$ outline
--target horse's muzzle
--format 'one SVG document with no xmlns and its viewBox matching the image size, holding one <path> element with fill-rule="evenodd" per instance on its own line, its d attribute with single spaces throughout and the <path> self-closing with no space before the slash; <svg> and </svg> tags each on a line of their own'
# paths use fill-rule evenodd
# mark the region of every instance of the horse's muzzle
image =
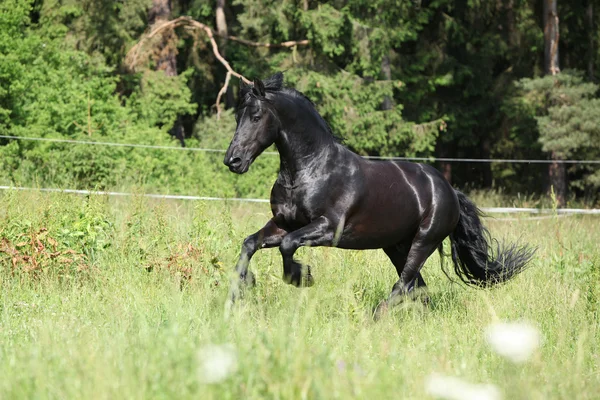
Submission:
<svg viewBox="0 0 600 400">
<path fill-rule="evenodd" d="M 242 174 L 246 172 L 247 171 L 249 166 L 249 162 L 245 161 L 244 161 L 239 157 L 233 157 L 234 156 L 227 158 L 227 156 L 224 160 L 224 164 L 229 167 L 230 171 L 238 174 Z"/>
</svg>

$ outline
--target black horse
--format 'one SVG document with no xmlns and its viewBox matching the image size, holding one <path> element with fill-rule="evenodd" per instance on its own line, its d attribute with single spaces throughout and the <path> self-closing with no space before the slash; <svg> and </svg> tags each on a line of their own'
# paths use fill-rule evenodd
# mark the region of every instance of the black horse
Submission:
<svg viewBox="0 0 600 400">
<path fill-rule="evenodd" d="M 426 287 L 420 271 L 429 256 L 438 248 L 441 253 L 443 240 L 450 235 L 452 258 L 456 274 L 467 284 L 483 286 L 506 281 L 524 269 L 535 251 L 527 247 L 512 246 L 492 248 L 490 236 L 480 220 L 480 211 L 465 195 L 454 189 L 435 168 L 417 163 L 367 160 L 349 150 L 337 140 L 310 100 L 298 91 L 283 86 L 283 74 L 279 73 L 264 81 L 255 79 L 253 85 L 241 85 L 236 116 L 237 128 L 223 161 L 233 173 L 243 174 L 264 150 L 274 143 L 280 155 L 279 175 L 272 189 L 270 201 L 273 217 L 262 229 L 245 239 L 236 269 L 242 283 L 254 283 L 254 276 L 248 269 L 249 260 L 258 249 L 278 247 L 283 258 L 283 279 L 294 286 L 309 286 L 313 284 L 310 266 L 304 267 L 292 257 L 300 246 L 330 246 L 347 249 L 383 249 L 394 265 L 399 277 L 388 300 L 394 302 L 417 287 Z"/>
</svg>

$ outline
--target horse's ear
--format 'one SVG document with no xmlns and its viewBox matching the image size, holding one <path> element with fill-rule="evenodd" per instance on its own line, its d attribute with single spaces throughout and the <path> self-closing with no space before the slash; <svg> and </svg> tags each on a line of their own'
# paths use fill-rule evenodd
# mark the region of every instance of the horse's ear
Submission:
<svg viewBox="0 0 600 400">
<path fill-rule="evenodd" d="M 260 79 L 256 78 L 254 80 L 254 85 L 253 90 L 255 94 L 261 97 L 265 97 L 266 95 L 265 87 L 263 83 Z"/>
<path fill-rule="evenodd" d="M 239 79 L 239 91 L 240 97 L 242 97 L 251 90 L 251 89 L 250 85 L 245 83 L 243 79 Z"/>
</svg>

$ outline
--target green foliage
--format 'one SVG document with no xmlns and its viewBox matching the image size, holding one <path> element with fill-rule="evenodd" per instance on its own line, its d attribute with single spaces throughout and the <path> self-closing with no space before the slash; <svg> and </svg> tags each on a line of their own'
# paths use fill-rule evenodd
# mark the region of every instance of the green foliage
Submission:
<svg viewBox="0 0 600 400">
<path fill-rule="evenodd" d="M 532 153 L 526 131 L 523 141 L 520 135 L 506 133 L 514 128 L 501 109 L 504 99 L 510 95 L 512 81 L 539 73 L 537 63 L 543 52 L 543 35 L 538 23 L 534 1 L 522 0 L 510 2 L 462 1 L 444 0 L 424 4 L 421 17 L 427 19 L 415 39 L 397 48 L 392 63 L 394 77 L 405 83 L 401 96 L 403 100 L 405 117 L 416 122 L 425 122 L 442 117 L 449 127 L 438 137 L 436 154 L 446 157 L 493 158 L 536 158 L 539 154 Z M 523 182 L 522 177 L 538 173 L 530 170 L 524 171 L 521 165 L 502 164 L 492 165 L 480 164 L 477 168 L 467 163 L 452 164 L 453 183 L 492 186 L 493 181 L 481 182 L 485 171 L 490 171 L 497 185 L 508 185 L 515 190 L 541 190 L 535 183 Z"/>
<path fill-rule="evenodd" d="M 4 184 L 14 184 L 18 186 L 38 186 L 69 187 L 94 190 L 122 188 L 125 192 L 135 188 L 147 192 L 222 197 L 241 197 L 268 198 L 277 173 L 278 157 L 266 155 L 256 160 L 248 173 L 243 176 L 232 174 L 222 165 L 222 153 L 188 151 L 181 151 L 172 139 L 162 131 L 155 128 L 142 129 L 137 125 L 101 138 L 101 141 L 136 143 L 174 147 L 174 150 L 151 149 L 53 143 L 32 143 L 25 141 L 13 141 L 8 145 L 0 147 L 0 181 Z M 232 111 L 226 111 L 219 122 L 214 116 L 199 123 L 198 133 L 204 140 L 190 139 L 186 143 L 191 147 L 226 148 L 235 128 L 235 121 Z M 77 135 L 76 139 L 89 141 L 88 135 Z M 91 140 L 99 140 L 92 135 Z"/>
<path fill-rule="evenodd" d="M 10 192 L 3 197 L 7 211 L 0 215 L 2 226 L 0 230 L 0 258 L 2 262 L 0 273 L 6 274 L 10 265 L 12 274 L 35 277 L 39 278 L 43 275 L 58 276 L 62 278 L 73 278 L 89 274 L 91 268 L 96 267 L 103 253 L 111 244 L 114 239 L 114 228 L 109 216 L 106 199 L 100 197 L 76 198 L 71 201 L 55 201 L 55 197 L 45 198 L 36 204 L 36 212 L 32 213 L 19 207 L 20 193 Z"/>
<path fill-rule="evenodd" d="M 375 155 L 406 155 L 429 154 L 433 149 L 439 128 L 444 123 L 417 126 L 402 119 L 402 106 L 397 106 L 390 110 L 381 110 L 380 106 L 385 96 L 391 96 L 395 85 L 402 84 L 398 82 L 369 82 L 347 73 L 339 73 L 331 77 L 305 70 L 295 70 L 290 74 L 285 77 L 291 81 L 291 85 L 304 93 L 317 104 L 318 111 L 329 123 L 334 133 L 344 137 L 346 144 L 360 153 Z"/>
<path fill-rule="evenodd" d="M 308 10 L 302 14 L 301 21 L 307 31 L 307 37 L 313 44 L 316 51 L 329 58 L 335 59 L 344 55 L 349 49 L 347 48 L 348 44 L 344 43 L 351 32 L 352 28 L 350 21 L 347 15 L 328 4 L 323 4 L 312 10 Z"/>
<path fill-rule="evenodd" d="M 146 15 L 147 11 L 152 4 L 152 0 L 130 0 L 126 1 L 112 0 L 44 0 L 35 2 L 40 21 L 40 30 L 45 36 L 58 37 L 64 37 L 65 33 L 69 34 L 65 39 L 71 44 L 87 53 L 102 57 L 110 65 L 118 67 L 124 56 L 127 49 L 145 29 L 147 21 Z"/>
<path fill-rule="evenodd" d="M 562 158 L 587 159 L 600 159 L 600 99 L 594 97 L 598 94 L 598 85 L 584 81 L 582 74 L 574 71 L 564 71 L 557 75 L 534 79 L 524 79 L 519 82 L 518 87 L 522 93 L 524 105 L 523 109 L 530 112 L 530 117 L 536 118 L 539 135 L 539 140 L 543 151 L 553 152 Z M 580 189 L 585 189 L 590 186 L 596 190 L 600 187 L 600 170 L 586 166 L 575 166 L 570 168 L 573 175 L 579 178 L 572 181 L 572 185 Z"/>
<path fill-rule="evenodd" d="M 490 1 L 364 1 L 233 0 L 224 3 L 229 34 L 257 42 L 275 43 L 308 38 L 309 46 L 277 47 L 254 47 L 218 38 L 220 50 L 233 68 L 249 78 L 264 78 L 276 71 L 285 71 L 287 83 L 306 93 L 337 134 L 346 138 L 346 144 L 360 154 L 395 156 L 425 156 L 491 158 L 541 158 L 549 150 L 580 158 L 598 158 L 596 123 L 597 93 L 576 94 L 586 80 L 595 81 L 600 70 L 599 31 L 594 19 L 600 9 L 592 4 L 559 2 L 561 67 L 587 71 L 586 77 L 566 85 L 572 102 L 557 108 L 547 104 L 536 105 L 530 94 L 543 88 L 526 89 L 513 83 L 542 76 L 543 38 L 541 7 L 534 0 Z M 226 75 L 203 32 L 195 36 L 182 27 L 153 38 L 140 56 L 147 69 L 134 74 L 124 63 L 125 54 L 148 28 L 149 11 L 159 3 L 148 0 L 5 0 L 0 3 L 0 131 L 8 134 L 147 144 L 172 145 L 167 133 L 176 121 L 183 124 L 189 138 L 188 145 L 224 149 L 233 133 L 233 118 L 228 113 L 220 123 L 214 119 L 214 102 Z M 245 178 L 228 176 L 217 155 L 63 145 L 0 140 L 0 178 L 4 182 L 103 188 L 135 184 L 146 190 L 186 193 L 265 196 L 277 165 L 275 158 L 262 157 Z M 464 163 L 452 165 L 453 184 L 505 188 L 512 193 L 545 191 L 547 168 L 543 165 L 511 164 L 474 165 Z M 170 0 L 171 19 L 186 14 L 211 27 L 216 18 L 215 2 L 206 0 Z M 571 186 L 580 194 L 592 196 L 600 181 L 600 171 L 591 167 L 573 167 L 568 170 Z M 168 76 L 150 69 L 161 57 L 174 55 L 178 76 Z M 223 97 L 230 109 L 235 103 L 235 89 Z"/>
<path fill-rule="evenodd" d="M 14 39 L 21 37 L 29 21 L 29 13 L 31 10 L 31 1 L 11 0 L 0 2 L 0 129 L 6 129 L 9 125 L 11 116 L 14 107 L 11 87 L 11 83 L 17 75 L 22 73 L 23 66 L 20 65 L 18 57 L 20 49 L 19 42 Z"/>
<path fill-rule="evenodd" d="M 0 124 L 17 135 L 43 136 L 57 134 L 72 136 L 80 132 L 90 133 L 92 130 L 105 135 L 120 128 L 126 119 L 127 111 L 121 106 L 119 98 L 115 94 L 117 80 L 102 60 L 70 48 L 65 43 L 58 39 L 45 38 L 37 33 L 20 29 L 15 31 L 11 37 L 0 37 L 0 48 L 3 48 L 0 76 L 0 107 L 6 111 L 0 113 Z"/>
<path fill-rule="evenodd" d="M 147 70 L 142 73 L 139 85 L 132 95 L 129 98 L 128 104 L 131 108 L 135 119 L 142 121 L 150 126 L 161 126 L 172 127 L 178 117 L 195 112 L 196 108 L 195 104 L 190 103 L 191 94 L 186 82 L 194 71 L 190 70 L 176 76 L 168 76 L 162 71 L 155 71 Z"/>
<path fill-rule="evenodd" d="M 2 40 L 0 44 L 3 51 L 9 48 L 10 44 L 9 38 L 21 35 L 23 31 L 30 22 L 29 13 L 31 13 L 33 0 L 4 0 L 0 5 L 0 37 Z"/>
</svg>

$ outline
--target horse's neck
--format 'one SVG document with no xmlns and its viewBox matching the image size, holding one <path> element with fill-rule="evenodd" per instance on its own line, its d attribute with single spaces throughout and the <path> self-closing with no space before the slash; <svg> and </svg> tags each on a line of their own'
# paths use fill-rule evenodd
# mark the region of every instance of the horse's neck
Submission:
<svg viewBox="0 0 600 400">
<path fill-rule="evenodd" d="M 325 161 L 326 156 L 328 152 L 332 151 L 335 146 L 335 141 L 331 138 L 327 137 L 321 138 L 310 137 L 308 133 L 305 134 L 296 132 L 282 131 L 279 138 L 276 142 L 276 146 L 280 156 L 280 174 L 290 184 L 294 182 L 299 172 L 307 169 L 317 167 L 321 161 Z"/>
<path fill-rule="evenodd" d="M 318 166 L 319 161 L 326 157 L 327 151 L 332 151 L 336 146 L 335 140 L 329 131 L 327 125 L 313 107 L 308 100 L 295 98 L 291 99 L 285 95 L 277 103 L 281 106 L 277 108 L 282 126 L 275 144 L 280 155 L 280 175 L 286 176 L 292 183 L 299 171 Z M 290 107 L 294 108 L 290 112 Z"/>
</svg>

